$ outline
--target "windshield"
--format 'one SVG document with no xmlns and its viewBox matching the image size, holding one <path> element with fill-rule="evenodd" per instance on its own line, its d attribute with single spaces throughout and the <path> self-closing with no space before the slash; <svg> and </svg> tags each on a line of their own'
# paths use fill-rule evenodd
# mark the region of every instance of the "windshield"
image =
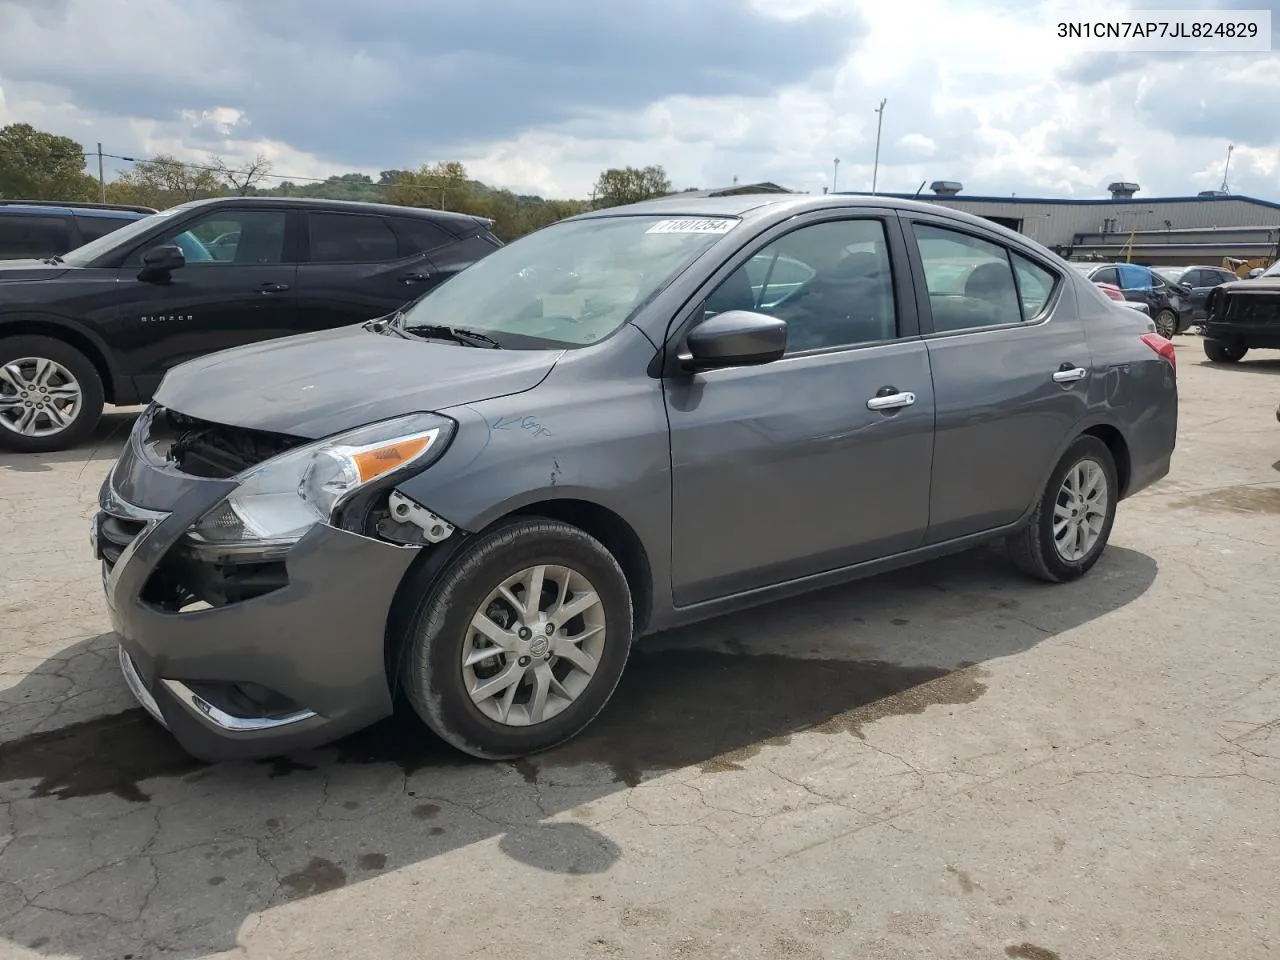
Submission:
<svg viewBox="0 0 1280 960">
<path fill-rule="evenodd" d="M 182 205 L 154 214 L 145 216 L 63 255 L 63 261 L 69 265 L 79 267 L 89 266 L 93 261 L 122 247 L 130 245 L 134 239 L 148 231 L 163 219 L 170 217 L 184 209 L 186 205 Z"/>
<path fill-rule="evenodd" d="M 1278 260 L 1265 270 L 1261 275 L 1264 277 L 1280 277 L 1280 260 Z"/>
<path fill-rule="evenodd" d="M 729 218 L 620 216 L 561 222 L 540 230 L 491 253 L 431 291 L 404 311 L 403 329 L 438 327 L 462 328 L 486 334 L 503 346 L 518 348 L 579 347 L 605 340 L 717 240 L 740 222 Z"/>
</svg>

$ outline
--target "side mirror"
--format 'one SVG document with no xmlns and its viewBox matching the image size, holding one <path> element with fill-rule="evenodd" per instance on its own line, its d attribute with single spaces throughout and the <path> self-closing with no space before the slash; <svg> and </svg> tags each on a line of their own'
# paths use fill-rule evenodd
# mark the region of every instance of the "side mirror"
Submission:
<svg viewBox="0 0 1280 960">
<path fill-rule="evenodd" d="M 170 244 L 153 247 L 143 253 L 141 260 L 142 269 L 140 273 L 140 278 L 156 278 L 167 275 L 171 271 L 185 266 L 185 256 L 180 246 Z"/>
<path fill-rule="evenodd" d="M 779 359 L 784 355 L 787 344 L 787 326 L 784 320 L 748 311 L 733 310 L 721 313 L 706 319 L 693 328 L 687 338 L 687 352 L 679 358 L 687 370 L 700 370 L 766 364 Z"/>
</svg>

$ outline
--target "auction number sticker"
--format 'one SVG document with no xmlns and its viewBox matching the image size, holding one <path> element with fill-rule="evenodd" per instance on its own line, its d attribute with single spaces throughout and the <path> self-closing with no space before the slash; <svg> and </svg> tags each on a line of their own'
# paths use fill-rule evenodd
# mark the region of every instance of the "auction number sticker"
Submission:
<svg viewBox="0 0 1280 960">
<path fill-rule="evenodd" d="M 646 233 L 655 234 L 723 234 L 728 232 L 737 224 L 736 220 L 721 218 L 708 218 L 704 219 L 690 218 L 681 218 L 660 221 L 648 229 Z"/>
</svg>

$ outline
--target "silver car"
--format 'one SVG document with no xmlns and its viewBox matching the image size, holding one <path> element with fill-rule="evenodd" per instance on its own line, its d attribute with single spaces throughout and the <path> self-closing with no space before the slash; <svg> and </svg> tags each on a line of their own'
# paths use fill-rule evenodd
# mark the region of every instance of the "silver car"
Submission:
<svg viewBox="0 0 1280 960">
<path fill-rule="evenodd" d="M 662 200 L 572 217 L 498 250 L 395 314 L 344 328 L 252 345 L 189 361 L 169 372 L 102 488 L 92 534 L 126 678 L 138 699 L 189 751 L 205 759 L 274 755 L 331 740 L 387 716 L 401 691 L 435 733 L 475 757 L 512 758 L 546 749 L 580 732 L 608 702 L 638 636 L 1002 539 L 1023 571 L 1050 583 L 1081 578 L 1104 551 L 1119 502 L 1167 475 L 1178 426 L 1174 351 L 1141 314 L 1116 306 L 1065 261 L 1021 235 L 952 209 L 879 197 L 770 195 Z"/>
</svg>

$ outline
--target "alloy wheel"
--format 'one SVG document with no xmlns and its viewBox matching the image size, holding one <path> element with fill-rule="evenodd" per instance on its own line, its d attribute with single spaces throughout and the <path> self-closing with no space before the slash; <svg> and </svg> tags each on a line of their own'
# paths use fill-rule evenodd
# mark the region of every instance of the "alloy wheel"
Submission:
<svg viewBox="0 0 1280 960">
<path fill-rule="evenodd" d="M 48 358 L 26 357 L 13 360 L 0 368 L 0 426 L 25 437 L 48 437 L 61 433 L 75 422 L 83 407 L 83 396 L 80 384 L 67 367 Z"/>
<path fill-rule="evenodd" d="M 1053 540 L 1058 555 L 1067 562 L 1076 563 L 1088 556 L 1099 541 L 1106 523 L 1109 500 L 1107 475 L 1101 464 L 1091 459 L 1082 459 L 1069 469 L 1058 492 L 1053 513 Z"/>
<path fill-rule="evenodd" d="M 595 674 L 606 643 L 606 613 L 598 592 L 584 575 L 568 567 L 544 564 L 522 569 L 492 590 L 471 619 L 461 661 L 464 683 L 473 704 L 490 720 L 509 726 L 529 726 L 547 721 L 571 705 L 586 689 Z"/>
</svg>

